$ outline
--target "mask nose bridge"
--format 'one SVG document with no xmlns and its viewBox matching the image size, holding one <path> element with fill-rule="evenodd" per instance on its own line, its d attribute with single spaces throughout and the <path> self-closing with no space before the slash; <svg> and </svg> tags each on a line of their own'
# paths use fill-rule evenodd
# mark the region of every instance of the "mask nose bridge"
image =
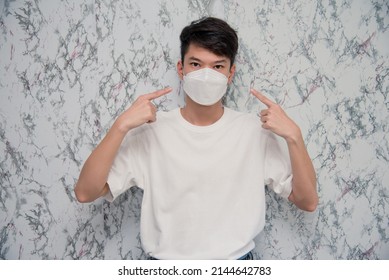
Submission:
<svg viewBox="0 0 389 280">
<path fill-rule="evenodd" d="M 204 74 L 204 78 L 205 80 L 209 80 L 209 79 L 212 74 L 211 69 L 212 71 L 212 69 L 208 67 L 204 67 L 206 68 L 203 68 L 205 73 Z"/>
</svg>

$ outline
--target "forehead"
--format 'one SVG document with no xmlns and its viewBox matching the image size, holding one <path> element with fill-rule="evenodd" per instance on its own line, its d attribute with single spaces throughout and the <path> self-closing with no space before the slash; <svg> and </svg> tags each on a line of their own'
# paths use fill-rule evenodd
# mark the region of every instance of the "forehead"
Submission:
<svg viewBox="0 0 389 280">
<path fill-rule="evenodd" d="M 229 64 L 230 60 L 228 57 L 224 56 L 217 55 L 209 50 L 194 44 L 190 44 L 184 58 L 185 61 L 190 59 L 193 60 L 199 60 L 206 63 L 218 62 L 222 62 L 223 61 Z"/>
</svg>

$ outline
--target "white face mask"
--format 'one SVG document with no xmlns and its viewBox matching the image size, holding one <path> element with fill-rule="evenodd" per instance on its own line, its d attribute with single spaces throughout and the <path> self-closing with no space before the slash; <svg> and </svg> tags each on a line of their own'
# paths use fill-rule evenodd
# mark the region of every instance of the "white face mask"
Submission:
<svg viewBox="0 0 389 280">
<path fill-rule="evenodd" d="M 193 101 L 197 103 L 205 106 L 209 106 L 214 104 L 218 102 L 223 96 L 226 92 L 227 87 L 228 79 L 225 75 L 214 70 L 209 68 L 202 68 L 202 69 L 191 72 L 183 76 L 183 88 L 185 92 Z"/>
</svg>

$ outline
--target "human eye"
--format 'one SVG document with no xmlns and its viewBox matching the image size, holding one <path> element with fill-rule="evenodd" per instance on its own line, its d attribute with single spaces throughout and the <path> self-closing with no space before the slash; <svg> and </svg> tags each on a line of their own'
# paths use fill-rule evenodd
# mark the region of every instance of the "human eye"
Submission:
<svg viewBox="0 0 389 280">
<path fill-rule="evenodd" d="M 213 67 L 217 70 L 220 70 L 224 68 L 224 66 L 222 65 L 216 65 Z"/>
<path fill-rule="evenodd" d="M 200 66 L 200 64 L 196 62 L 191 62 L 190 65 L 195 68 L 201 67 Z"/>
</svg>

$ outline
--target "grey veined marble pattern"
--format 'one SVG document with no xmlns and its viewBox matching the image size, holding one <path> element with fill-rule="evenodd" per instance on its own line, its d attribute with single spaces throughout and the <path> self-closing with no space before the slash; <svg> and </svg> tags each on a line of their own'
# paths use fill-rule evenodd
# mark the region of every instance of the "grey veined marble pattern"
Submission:
<svg viewBox="0 0 389 280">
<path fill-rule="evenodd" d="M 160 110 L 168 110 L 182 104 L 183 98 L 175 68 L 179 55 L 179 33 L 186 24 L 205 15 L 212 15 L 226 19 L 238 31 L 240 38 L 237 74 L 225 100 L 231 108 L 256 113 L 262 106 L 248 95 L 250 85 L 261 90 L 283 106 L 290 116 L 300 125 L 317 172 L 320 204 L 315 214 L 302 212 L 272 193 L 267 193 L 267 225 L 257 239 L 256 257 L 263 259 L 389 259 L 389 5 L 387 0 L 279 1 L 174 1 L 78 0 L 56 1 L 34 0 L 18 1 L 2 0 L 0 7 L 0 259 L 139 259 L 146 258 L 140 246 L 139 229 L 139 211 L 142 195 L 138 189 L 130 190 L 112 204 L 101 200 L 83 205 L 76 202 L 73 189 L 83 162 L 108 129 L 117 115 L 130 105 L 136 96 L 170 85 L 175 92 L 157 103 Z"/>
</svg>

